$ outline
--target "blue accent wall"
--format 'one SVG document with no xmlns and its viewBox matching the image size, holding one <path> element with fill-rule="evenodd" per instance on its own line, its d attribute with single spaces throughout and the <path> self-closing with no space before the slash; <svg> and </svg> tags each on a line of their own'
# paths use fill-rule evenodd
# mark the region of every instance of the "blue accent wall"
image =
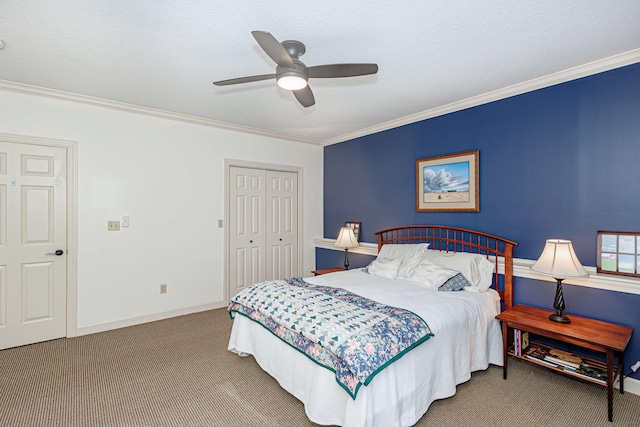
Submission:
<svg viewBox="0 0 640 427">
<path fill-rule="evenodd" d="M 362 221 L 361 241 L 375 243 L 375 231 L 399 225 L 436 224 L 459 226 L 498 235 L 519 242 L 513 255 L 518 258 L 537 259 L 548 238 L 572 239 L 576 253 L 584 265 L 596 266 L 596 234 L 598 230 L 623 231 L 640 231 L 640 63 L 606 72 L 326 147 L 324 154 L 324 236 L 333 239 L 345 221 Z M 416 213 L 415 163 L 417 159 L 478 149 L 480 153 L 480 213 Z M 629 366 L 640 359 L 640 295 L 600 290 L 578 286 L 564 285 L 567 312 L 631 326 L 636 330 L 626 353 L 626 374 L 631 373 Z M 554 283 L 516 278 L 515 302 L 552 309 L 555 288 Z M 316 268 L 342 266 L 344 253 L 319 248 L 316 253 Z M 350 256 L 351 267 L 366 265 L 372 257 L 354 254 Z M 640 379 L 640 370 L 632 376 Z"/>
</svg>

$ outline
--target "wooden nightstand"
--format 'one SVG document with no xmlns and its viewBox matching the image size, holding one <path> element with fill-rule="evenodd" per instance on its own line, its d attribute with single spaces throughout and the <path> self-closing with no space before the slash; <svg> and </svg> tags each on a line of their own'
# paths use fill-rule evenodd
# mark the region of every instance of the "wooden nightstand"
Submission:
<svg viewBox="0 0 640 427">
<path fill-rule="evenodd" d="M 508 356 L 516 357 L 529 362 L 554 370 L 563 374 L 605 386 L 608 392 L 608 419 L 612 422 L 613 387 L 616 376 L 620 375 L 620 393 L 624 393 L 623 375 L 624 371 L 624 351 L 634 330 L 628 327 L 582 317 L 569 315 L 571 323 L 560 323 L 552 321 L 548 318 L 552 311 L 521 305 L 517 305 L 495 316 L 502 322 L 503 346 L 503 378 L 507 380 L 507 362 Z M 510 329 L 517 329 L 536 335 L 549 338 L 606 354 L 606 364 L 585 357 L 581 359 L 590 364 L 603 366 L 606 370 L 607 377 L 606 382 L 581 375 L 560 366 L 554 366 L 531 358 L 524 354 L 516 356 L 514 350 L 513 342 L 509 343 L 509 337 L 513 338 L 513 334 L 509 334 Z M 618 366 L 614 365 L 614 356 L 618 358 Z M 542 346 L 532 342 L 531 347 Z"/>
<path fill-rule="evenodd" d="M 336 272 L 343 271 L 344 271 L 344 268 L 328 268 L 324 269 L 320 269 L 311 271 L 315 276 Z"/>
</svg>

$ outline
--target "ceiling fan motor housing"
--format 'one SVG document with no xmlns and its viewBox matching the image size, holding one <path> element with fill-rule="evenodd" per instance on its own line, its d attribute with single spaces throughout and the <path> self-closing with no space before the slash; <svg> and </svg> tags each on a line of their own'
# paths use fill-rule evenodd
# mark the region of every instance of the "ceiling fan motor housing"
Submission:
<svg viewBox="0 0 640 427">
<path fill-rule="evenodd" d="M 303 55 L 306 51 L 305 45 L 301 42 L 294 40 L 288 40 L 280 42 L 292 59 L 296 59 Z"/>
<path fill-rule="evenodd" d="M 276 67 L 276 78 L 280 86 L 289 89 L 300 89 L 305 86 L 308 81 L 308 76 L 305 64 L 299 60 L 299 56 L 303 55 L 306 51 L 305 45 L 301 42 L 294 40 L 286 40 L 281 43 L 293 62 L 294 67 L 280 66 Z M 286 82 L 280 80 L 283 78 L 290 81 Z M 303 79 L 303 82 L 296 79 Z"/>
<path fill-rule="evenodd" d="M 279 79 L 286 76 L 298 77 L 308 81 L 308 78 L 305 64 L 296 58 L 291 58 L 294 64 L 294 68 L 277 66 L 276 71 L 276 78 Z"/>
</svg>

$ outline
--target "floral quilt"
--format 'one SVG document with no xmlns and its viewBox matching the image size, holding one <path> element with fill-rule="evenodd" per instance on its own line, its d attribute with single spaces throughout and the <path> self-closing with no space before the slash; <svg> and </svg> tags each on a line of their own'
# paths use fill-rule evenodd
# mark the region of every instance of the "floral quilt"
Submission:
<svg viewBox="0 0 640 427">
<path fill-rule="evenodd" d="M 354 400 L 361 385 L 367 385 L 376 374 L 410 350 L 433 336 L 427 323 L 417 315 L 407 310 L 385 305 L 360 296 L 342 289 L 310 284 L 298 277 L 286 281 L 276 280 L 263 282 L 246 289 L 232 299 L 228 309 L 232 318 L 236 312 L 260 324 L 282 340 L 304 354 L 316 363 L 335 372 L 337 381 Z"/>
</svg>

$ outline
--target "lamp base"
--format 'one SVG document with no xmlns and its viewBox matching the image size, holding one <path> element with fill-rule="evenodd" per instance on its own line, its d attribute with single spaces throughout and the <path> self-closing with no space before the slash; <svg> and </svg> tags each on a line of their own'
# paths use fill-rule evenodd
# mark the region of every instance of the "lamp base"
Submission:
<svg viewBox="0 0 640 427">
<path fill-rule="evenodd" d="M 549 317 L 550 320 L 560 323 L 569 323 L 571 322 L 569 318 L 567 316 L 555 314 L 551 314 Z"/>
<path fill-rule="evenodd" d="M 563 278 L 556 278 L 557 284 L 554 306 L 556 313 L 549 316 L 550 320 L 561 323 L 570 323 L 570 319 L 563 314 L 565 308 L 565 304 L 562 289 L 562 282 Z"/>
<path fill-rule="evenodd" d="M 348 248 L 345 248 L 345 252 L 344 267 L 345 270 L 348 270 L 349 266 L 348 252 Z"/>
</svg>

